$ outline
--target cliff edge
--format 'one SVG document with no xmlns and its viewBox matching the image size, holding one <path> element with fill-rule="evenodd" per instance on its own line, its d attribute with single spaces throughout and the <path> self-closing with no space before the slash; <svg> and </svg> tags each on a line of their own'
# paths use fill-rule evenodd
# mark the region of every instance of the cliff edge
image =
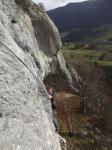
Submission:
<svg viewBox="0 0 112 150">
<path fill-rule="evenodd" d="M 59 34 L 57 29 L 53 23 L 49 18 L 41 7 L 36 5 L 30 0 L 0 0 L 0 138 L 0 150 L 61 150 L 58 136 L 55 132 L 51 117 L 52 115 L 50 103 L 47 98 L 47 93 L 43 81 L 49 74 L 53 74 L 61 70 L 65 75 L 68 80 L 68 84 L 72 85 L 72 79 L 70 74 L 66 67 L 64 59 L 62 54 L 60 50 L 62 45 Z"/>
</svg>

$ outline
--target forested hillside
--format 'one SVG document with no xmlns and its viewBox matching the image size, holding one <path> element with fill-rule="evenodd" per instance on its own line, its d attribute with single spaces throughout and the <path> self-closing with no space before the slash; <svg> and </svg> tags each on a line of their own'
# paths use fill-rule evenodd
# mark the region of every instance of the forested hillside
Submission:
<svg viewBox="0 0 112 150">
<path fill-rule="evenodd" d="M 103 40 L 106 39 L 111 40 L 112 39 L 112 35 L 110 35 L 110 32 L 112 32 L 112 1 L 110 0 L 90 0 L 88 1 L 77 3 L 71 3 L 67 5 L 64 7 L 62 7 L 49 11 L 48 14 L 53 20 L 58 27 L 61 34 L 64 42 L 85 41 L 104 39 Z M 103 36 L 107 36 L 104 38 L 103 37 Z"/>
</svg>

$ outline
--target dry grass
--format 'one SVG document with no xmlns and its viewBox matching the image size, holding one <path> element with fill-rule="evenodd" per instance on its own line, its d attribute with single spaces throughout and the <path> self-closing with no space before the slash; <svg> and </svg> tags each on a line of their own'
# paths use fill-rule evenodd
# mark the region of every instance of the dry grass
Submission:
<svg viewBox="0 0 112 150">
<path fill-rule="evenodd" d="M 60 128 L 60 134 L 67 140 L 68 150 L 104 150 L 99 143 L 95 143 L 94 139 L 90 137 L 82 136 L 82 132 L 83 134 L 85 130 L 86 131 L 85 127 L 88 121 L 89 117 L 90 116 L 86 116 L 80 113 L 79 106 L 79 97 L 77 96 L 71 95 L 73 94 L 65 93 L 62 92 L 57 94 L 57 105 L 58 111 L 57 109 L 58 114 L 57 114 L 59 126 Z M 72 128 L 74 132 L 75 132 L 79 133 L 77 137 L 77 135 L 72 137 L 68 134 L 70 130 L 69 129 L 68 122 L 67 124 L 67 119 L 64 107 L 65 104 L 69 120 Z M 107 149 L 110 150 L 112 149 Z"/>
</svg>

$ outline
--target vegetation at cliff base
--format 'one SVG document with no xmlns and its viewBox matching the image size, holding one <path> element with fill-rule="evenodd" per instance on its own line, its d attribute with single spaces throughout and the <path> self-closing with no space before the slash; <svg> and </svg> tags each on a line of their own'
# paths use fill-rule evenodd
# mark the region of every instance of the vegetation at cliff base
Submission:
<svg viewBox="0 0 112 150">
<path fill-rule="evenodd" d="M 82 79 L 86 84 L 83 95 L 84 99 L 85 97 L 86 106 L 84 106 L 86 110 L 86 114 L 82 114 L 79 108 L 80 108 L 80 98 L 76 97 L 73 97 L 65 98 L 66 103 L 67 107 L 70 111 L 70 115 L 72 126 L 75 132 L 79 132 L 80 134 L 73 137 L 65 136 L 68 142 L 69 149 L 72 150 L 102 150 L 106 149 L 107 150 L 111 150 L 111 142 L 107 141 L 111 139 L 111 134 L 112 128 L 110 127 L 112 123 L 112 111 L 110 106 L 112 105 L 111 100 L 111 96 L 112 96 L 111 92 L 112 84 L 111 80 L 112 74 L 112 60 L 111 56 L 112 52 L 112 45 L 107 43 L 102 42 L 100 43 L 65 43 L 63 48 L 63 52 L 66 62 L 71 65 L 75 68 Z M 62 126 L 66 129 L 67 125 L 65 121 L 61 121 L 63 117 L 59 117 L 59 121 L 61 125 L 61 129 L 63 130 Z M 95 122 L 97 122 L 96 125 L 95 124 L 94 126 Z M 98 130 L 99 134 L 98 132 L 94 130 Z M 96 116 L 95 118 L 94 120 L 94 116 Z M 92 122 L 89 120 L 93 120 Z M 71 104 L 70 103 L 71 100 Z"/>
</svg>

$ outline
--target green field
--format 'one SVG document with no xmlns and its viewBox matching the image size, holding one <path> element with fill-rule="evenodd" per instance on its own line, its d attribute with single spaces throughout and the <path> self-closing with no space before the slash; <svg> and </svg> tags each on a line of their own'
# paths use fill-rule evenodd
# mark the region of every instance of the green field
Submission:
<svg viewBox="0 0 112 150">
<path fill-rule="evenodd" d="M 105 56 L 112 53 L 112 45 L 107 44 L 109 45 L 101 44 L 103 45 L 97 44 L 96 48 L 95 50 L 93 45 L 93 48 L 89 48 L 89 46 L 86 46 L 90 44 L 80 44 L 68 43 L 70 44 L 65 44 L 62 51 L 65 58 L 68 63 L 70 63 L 74 64 L 74 65 L 79 63 L 79 61 L 85 61 L 89 63 L 100 65 L 112 66 L 112 61 L 110 60 L 106 60 L 103 58 L 107 57 Z"/>
</svg>

